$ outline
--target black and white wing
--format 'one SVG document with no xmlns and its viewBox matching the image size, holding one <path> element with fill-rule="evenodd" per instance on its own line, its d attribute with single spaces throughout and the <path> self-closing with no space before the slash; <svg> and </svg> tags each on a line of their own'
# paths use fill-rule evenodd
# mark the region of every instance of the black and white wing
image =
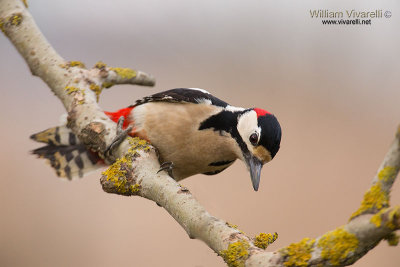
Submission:
<svg viewBox="0 0 400 267">
<path fill-rule="evenodd" d="M 137 100 L 135 104 L 130 106 L 132 107 L 140 105 L 151 102 L 160 102 L 181 103 L 193 103 L 197 104 L 202 103 L 206 103 L 224 108 L 228 106 L 227 103 L 215 97 L 205 90 L 196 88 L 176 88 L 151 95 L 143 98 L 139 100 Z"/>
</svg>

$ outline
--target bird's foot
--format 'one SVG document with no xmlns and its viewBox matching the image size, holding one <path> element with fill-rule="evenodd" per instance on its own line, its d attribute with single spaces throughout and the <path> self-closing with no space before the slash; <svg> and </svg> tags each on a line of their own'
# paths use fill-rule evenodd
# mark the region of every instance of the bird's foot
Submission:
<svg viewBox="0 0 400 267">
<path fill-rule="evenodd" d="M 169 176 L 173 177 L 172 172 L 173 166 L 174 166 L 173 162 L 165 162 L 160 165 L 160 168 L 157 173 L 158 173 L 164 170 L 169 174 Z"/>
<path fill-rule="evenodd" d="M 117 146 L 121 144 L 132 130 L 134 128 L 131 126 L 128 127 L 124 130 L 123 128 L 124 118 L 122 115 L 117 122 L 117 127 L 116 136 L 112 141 L 110 145 L 107 148 L 104 153 L 105 158 L 112 156 L 112 152 Z"/>
</svg>

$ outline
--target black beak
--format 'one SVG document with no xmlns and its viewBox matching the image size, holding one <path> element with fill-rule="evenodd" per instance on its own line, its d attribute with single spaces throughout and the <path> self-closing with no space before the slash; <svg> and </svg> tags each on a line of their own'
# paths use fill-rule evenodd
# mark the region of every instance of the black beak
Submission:
<svg viewBox="0 0 400 267">
<path fill-rule="evenodd" d="M 245 159 L 250 173 L 253 187 L 255 191 L 258 191 L 260 181 L 260 177 L 261 171 L 263 165 L 261 161 L 257 158 L 255 156 L 249 155 L 245 155 Z"/>
</svg>

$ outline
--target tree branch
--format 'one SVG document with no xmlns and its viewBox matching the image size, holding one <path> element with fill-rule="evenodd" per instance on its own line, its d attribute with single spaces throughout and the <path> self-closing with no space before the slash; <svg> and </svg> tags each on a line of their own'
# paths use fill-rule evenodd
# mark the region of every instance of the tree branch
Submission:
<svg viewBox="0 0 400 267">
<path fill-rule="evenodd" d="M 231 266 L 343 266 L 353 263 L 374 247 L 383 239 L 387 239 L 392 244 L 396 243 L 395 231 L 400 229 L 400 206 L 389 207 L 389 193 L 400 168 L 400 129 L 374 180 L 371 187 L 366 193 L 360 207 L 351 217 L 347 224 L 314 239 L 307 238 L 274 252 L 265 252 L 265 248 L 276 239 L 276 235 L 261 234 L 255 238 L 250 238 L 235 227 L 211 215 L 200 205 L 187 188 L 182 187 L 163 172 L 157 174 L 159 164 L 154 148 L 146 142 L 137 138 L 127 138 L 113 154 L 118 158 L 106 157 L 106 161 L 113 164 L 103 174 L 100 180 L 104 191 L 128 196 L 137 195 L 154 201 L 167 210 L 184 229 L 190 237 L 202 240 Z M 151 75 L 127 68 L 112 68 L 99 61 L 92 69 L 86 69 L 82 63 L 77 61 L 66 61 L 54 50 L 41 33 L 23 3 L 17 0 L 1 0 L 0 5 L 0 27 L 26 61 L 33 75 L 40 77 L 51 89 L 61 101 L 68 112 L 68 125 L 88 148 L 99 153 L 103 158 L 104 152 L 115 136 L 117 125 L 107 117 L 97 103 L 102 89 L 118 84 L 154 85 L 154 79 Z"/>
</svg>

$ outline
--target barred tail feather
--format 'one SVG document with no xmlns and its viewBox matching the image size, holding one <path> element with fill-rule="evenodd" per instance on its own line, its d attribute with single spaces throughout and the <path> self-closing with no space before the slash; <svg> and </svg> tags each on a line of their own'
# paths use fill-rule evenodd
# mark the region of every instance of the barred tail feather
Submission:
<svg viewBox="0 0 400 267">
<path fill-rule="evenodd" d="M 62 125 L 64 126 L 59 126 L 47 129 L 38 133 L 31 135 L 30 138 L 38 142 L 46 143 L 46 144 L 59 146 L 62 145 L 75 145 L 80 143 L 79 140 L 66 125 Z"/>
<path fill-rule="evenodd" d="M 32 151 L 32 153 L 36 155 L 40 158 L 44 158 L 47 159 L 51 166 L 55 169 L 56 173 L 59 177 L 65 177 L 70 180 L 76 177 L 82 177 L 89 172 L 96 169 L 106 166 L 103 160 L 94 153 L 87 150 L 83 144 L 77 144 L 79 145 L 67 146 L 59 146 L 49 145 L 41 147 Z"/>
<path fill-rule="evenodd" d="M 47 143 L 48 145 L 33 150 L 32 153 L 36 155 L 40 158 L 45 158 L 55 170 L 57 175 L 60 177 L 65 177 L 70 180 L 76 177 L 82 177 L 89 172 L 100 168 L 106 166 L 104 162 L 97 154 L 87 150 L 85 146 L 79 142 L 78 138 L 65 126 L 60 126 L 51 128 L 31 136 L 32 139 L 39 142 Z"/>
</svg>

